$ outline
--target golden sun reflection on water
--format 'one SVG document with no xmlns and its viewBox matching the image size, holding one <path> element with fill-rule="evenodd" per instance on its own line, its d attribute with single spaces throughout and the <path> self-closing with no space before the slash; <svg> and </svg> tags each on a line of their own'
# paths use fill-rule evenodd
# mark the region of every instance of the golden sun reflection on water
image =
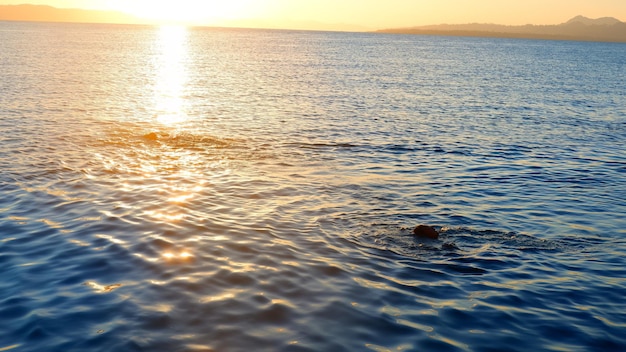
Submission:
<svg viewBox="0 0 626 352">
<path fill-rule="evenodd" d="M 185 112 L 184 89 L 186 84 L 187 78 L 186 66 L 188 53 L 187 42 L 187 28 L 183 26 L 168 25 L 160 26 L 158 37 L 157 46 L 159 55 L 157 65 L 158 70 L 156 80 L 154 96 L 155 103 L 155 107 L 157 111 L 156 118 L 158 122 L 167 125 L 177 124 L 186 120 L 187 116 Z"/>
<path fill-rule="evenodd" d="M 187 250 L 182 250 L 180 251 L 173 251 L 163 252 L 162 257 L 168 262 L 179 262 L 177 263 L 190 261 L 194 258 L 191 252 Z"/>
<path fill-rule="evenodd" d="M 185 214 L 176 212 L 168 212 L 156 211 L 148 210 L 150 211 L 145 211 L 144 214 L 153 218 L 156 220 L 168 222 L 176 222 L 181 220 L 185 218 L 186 216 Z"/>
<path fill-rule="evenodd" d="M 176 193 L 167 199 L 171 203 L 180 204 L 184 204 L 188 202 L 194 198 L 196 194 L 203 191 L 205 182 L 200 180 L 196 186 L 190 187 L 178 187 L 172 190 Z"/>
</svg>

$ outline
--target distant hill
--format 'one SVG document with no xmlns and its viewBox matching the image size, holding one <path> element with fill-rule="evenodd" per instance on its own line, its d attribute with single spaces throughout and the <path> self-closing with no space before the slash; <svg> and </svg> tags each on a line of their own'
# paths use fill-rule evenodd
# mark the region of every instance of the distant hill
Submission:
<svg viewBox="0 0 626 352">
<path fill-rule="evenodd" d="M 130 15 L 121 12 L 111 11 L 102 11 L 78 9 L 64 9 L 41 5 L 33 5 L 25 4 L 23 5 L 0 5 L 0 20 L 21 21 L 69 22 L 107 23 L 123 23 L 127 24 L 138 23 L 145 23 L 146 21 Z"/>
<path fill-rule="evenodd" d="M 582 16 L 577 16 L 564 23 L 556 25 L 535 25 L 511 26 L 491 24 L 481 24 L 475 23 L 471 24 L 451 25 L 447 24 L 428 26 L 378 30 L 378 32 L 387 33 L 460 36 L 492 37 L 513 38 L 546 39 L 563 40 L 597 41 L 606 42 L 626 42 L 626 23 L 611 17 L 592 19 Z"/>
<path fill-rule="evenodd" d="M 19 21 L 67 22 L 102 23 L 147 24 L 154 24 L 159 22 L 139 18 L 122 12 L 59 8 L 50 6 L 25 4 L 23 5 L 0 5 L 0 20 Z M 289 20 L 281 21 L 258 19 L 235 19 L 216 22 L 211 24 L 211 26 L 252 28 L 285 28 L 301 30 L 346 31 L 371 31 L 371 28 L 339 23 L 328 23 L 312 21 L 295 21 Z"/>
</svg>

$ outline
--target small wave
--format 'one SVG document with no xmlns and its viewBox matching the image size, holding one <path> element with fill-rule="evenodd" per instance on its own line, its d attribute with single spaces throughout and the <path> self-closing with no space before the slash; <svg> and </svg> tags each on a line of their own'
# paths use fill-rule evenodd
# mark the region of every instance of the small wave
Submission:
<svg viewBox="0 0 626 352">
<path fill-rule="evenodd" d="M 123 285 L 119 283 L 107 285 L 102 285 L 97 283 L 93 281 L 89 281 L 82 284 L 92 289 L 93 289 L 94 292 L 101 293 L 109 293 L 122 286 Z"/>
<path fill-rule="evenodd" d="M 315 149 L 338 148 L 357 148 L 361 146 L 351 143 L 334 143 L 330 142 L 326 143 L 305 143 L 299 142 L 297 143 L 285 143 L 289 147 L 294 147 L 304 149 Z"/>
<path fill-rule="evenodd" d="M 155 142 L 175 148 L 198 150 L 205 150 L 211 148 L 227 148 L 232 146 L 236 141 L 233 139 L 220 138 L 212 136 L 200 135 L 195 135 L 191 133 L 180 133 L 172 134 L 164 133 L 150 132 L 141 136 L 142 139 L 148 142 Z"/>
<path fill-rule="evenodd" d="M 211 135 L 195 133 L 191 130 L 164 128 L 157 128 L 153 125 L 149 125 L 145 123 L 131 122 L 126 121 L 122 122 L 119 121 L 109 126 L 100 136 L 91 136 L 90 144 L 96 147 L 114 147 L 116 146 L 125 148 L 131 145 L 137 145 L 141 143 L 146 145 L 165 146 L 178 149 L 203 150 L 229 148 L 237 145 L 240 141 L 234 138 L 222 138 Z"/>
</svg>

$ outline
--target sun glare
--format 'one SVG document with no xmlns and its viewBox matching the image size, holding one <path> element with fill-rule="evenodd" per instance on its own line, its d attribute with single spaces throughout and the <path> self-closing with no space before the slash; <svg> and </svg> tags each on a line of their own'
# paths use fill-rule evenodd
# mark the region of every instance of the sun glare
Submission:
<svg viewBox="0 0 626 352">
<path fill-rule="evenodd" d="M 258 1 L 250 0 L 189 0 L 167 1 L 156 1 L 140 0 L 132 3 L 128 3 L 123 6 L 131 13 L 143 18 L 164 23 L 195 24 L 205 24 L 215 21 L 252 17 L 260 14 L 261 7 Z"/>
</svg>

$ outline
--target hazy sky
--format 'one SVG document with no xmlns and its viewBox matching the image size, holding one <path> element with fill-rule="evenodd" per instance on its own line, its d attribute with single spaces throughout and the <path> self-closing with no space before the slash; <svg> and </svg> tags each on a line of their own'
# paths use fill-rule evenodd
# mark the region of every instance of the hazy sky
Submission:
<svg viewBox="0 0 626 352">
<path fill-rule="evenodd" d="M 262 19 L 268 21 L 273 21 L 279 25 L 288 21 L 313 21 L 325 23 L 338 23 L 356 25 L 376 29 L 383 28 L 448 23 L 469 23 L 473 22 L 517 25 L 526 24 L 556 24 L 564 22 L 578 14 L 593 18 L 611 16 L 626 22 L 626 0 L 107 0 L 0 0 L 0 4 L 18 4 L 22 3 L 45 4 L 57 7 L 70 8 L 80 8 L 123 11 L 140 17 L 163 20 L 182 20 L 205 24 L 217 23 L 224 20 L 247 19 Z"/>
</svg>

